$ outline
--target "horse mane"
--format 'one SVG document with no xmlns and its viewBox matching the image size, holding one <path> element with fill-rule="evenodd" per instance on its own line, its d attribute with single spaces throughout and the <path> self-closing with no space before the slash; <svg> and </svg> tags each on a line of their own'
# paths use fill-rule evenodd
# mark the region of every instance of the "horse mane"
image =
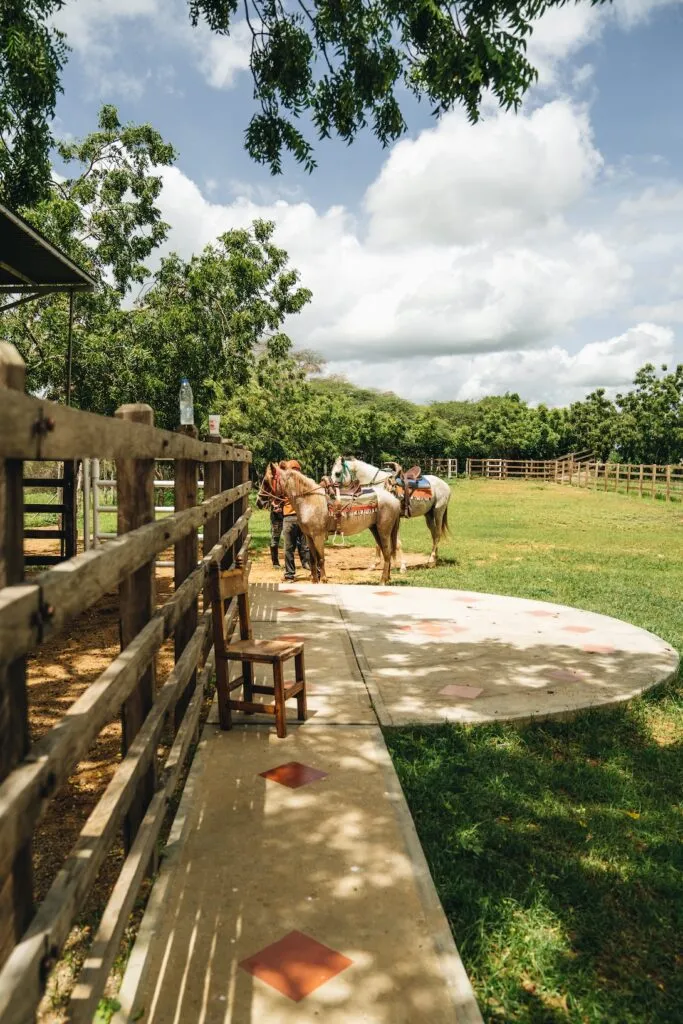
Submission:
<svg viewBox="0 0 683 1024">
<path fill-rule="evenodd" d="M 313 493 L 322 492 L 322 488 L 317 482 L 298 471 L 293 469 L 283 470 L 283 474 L 287 474 L 286 479 L 287 483 L 291 485 L 292 496 L 299 497 Z"/>
</svg>

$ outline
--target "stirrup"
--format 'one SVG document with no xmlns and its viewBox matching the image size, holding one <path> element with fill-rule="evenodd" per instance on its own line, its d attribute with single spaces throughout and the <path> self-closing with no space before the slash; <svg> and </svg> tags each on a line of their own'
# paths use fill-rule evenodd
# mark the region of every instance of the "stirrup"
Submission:
<svg viewBox="0 0 683 1024">
<path fill-rule="evenodd" d="M 333 533 L 332 544 L 333 547 L 342 547 L 351 546 L 346 544 L 345 536 L 337 530 Z M 339 537 L 341 542 L 337 544 L 337 537 Z"/>
</svg>

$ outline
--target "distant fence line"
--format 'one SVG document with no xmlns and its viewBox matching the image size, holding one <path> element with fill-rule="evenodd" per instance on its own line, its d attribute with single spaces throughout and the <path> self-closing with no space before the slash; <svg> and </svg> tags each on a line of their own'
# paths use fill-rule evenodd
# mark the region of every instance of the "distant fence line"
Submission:
<svg viewBox="0 0 683 1024">
<path fill-rule="evenodd" d="M 493 479 L 523 479 L 548 481 L 598 490 L 609 491 L 670 500 L 683 500 L 683 465 L 664 465 L 626 464 L 565 458 L 553 460 L 466 459 L 465 476 L 470 477 L 478 476 Z"/>
</svg>

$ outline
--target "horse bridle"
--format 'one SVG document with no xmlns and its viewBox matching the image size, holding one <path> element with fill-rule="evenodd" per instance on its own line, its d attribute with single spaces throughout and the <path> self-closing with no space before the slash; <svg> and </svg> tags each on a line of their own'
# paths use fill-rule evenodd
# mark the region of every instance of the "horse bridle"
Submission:
<svg viewBox="0 0 683 1024">
<path fill-rule="evenodd" d="M 266 477 L 264 476 L 257 495 L 257 499 L 264 498 L 268 503 L 273 511 L 277 513 L 282 511 L 286 501 L 285 497 L 281 496 L 271 487 L 266 490 Z M 270 482 L 273 486 L 277 486 L 276 476 L 278 475 L 278 468 L 275 466 L 275 472 L 272 476 Z"/>
<path fill-rule="evenodd" d="M 347 473 L 349 478 L 349 482 L 353 482 L 355 478 L 357 481 L 357 475 L 354 470 L 352 470 L 347 460 L 343 457 L 341 457 L 342 470 L 343 470 L 341 483 L 343 484 L 344 480 L 344 473 Z M 379 473 L 384 472 L 379 468 L 377 468 L 372 479 L 368 484 L 364 484 L 363 486 L 369 487 L 373 485 L 377 479 Z"/>
<path fill-rule="evenodd" d="M 287 496 L 281 493 L 278 489 L 282 486 L 280 482 L 281 472 L 279 467 L 275 465 L 273 474 L 271 476 L 271 484 L 273 489 L 269 492 L 265 491 L 263 493 L 272 501 L 278 501 L 283 508 L 287 500 Z M 325 494 L 325 490 L 321 485 L 317 485 L 312 490 L 303 492 L 293 497 L 294 501 L 312 494 L 319 493 Z M 265 476 L 258 494 L 260 495 L 263 490 L 263 486 L 266 480 Z"/>
</svg>

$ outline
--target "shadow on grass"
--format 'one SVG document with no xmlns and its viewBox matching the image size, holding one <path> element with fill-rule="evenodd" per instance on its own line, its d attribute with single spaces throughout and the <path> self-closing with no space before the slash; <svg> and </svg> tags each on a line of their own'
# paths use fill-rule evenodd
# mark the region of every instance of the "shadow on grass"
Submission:
<svg viewBox="0 0 683 1024">
<path fill-rule="evenodd" d="M 683 992 L 680 949 L 683 910 L 680 800 L 683 776 L 683 744 L 657 734 L 657 715 L 670 719 L 678 688 L 674 685 L 622 709 L 583 714 L 570 723 L 552 722 L 518 729 L 502 726 L 389 729 L 386 737 L 442 901 L 487 1020 L 537 1023 L 618 1021 L 625 1023 L 680 1020 Z"/>
</svg>

